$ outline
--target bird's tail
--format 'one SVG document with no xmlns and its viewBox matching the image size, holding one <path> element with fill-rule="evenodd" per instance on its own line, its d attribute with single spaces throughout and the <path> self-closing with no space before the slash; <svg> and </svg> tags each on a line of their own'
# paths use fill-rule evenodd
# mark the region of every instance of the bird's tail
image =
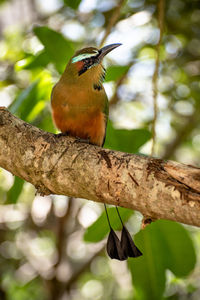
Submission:
<svg viewBox="0 0 200 300">
<path fill-rule="evenodd" d="M 107 252 L 110 258 L 113 259 L 122 260 L 120 261 L 125 260 L 129 257 L 138 257 L 142 255 L 141 251 L 137 248 L 129 232 L 123 223 L 122 219 L 119 212 L 118 208 L 116 205 L 116 210 L 122 225 L 121 241 L 118 237 L 112 228 L 109 218 L 108 213 L 106 206 L 106 204 L 104 204 L 106 215 L 110 229 L 110 231 L 107 242 Z"/>
</svg>

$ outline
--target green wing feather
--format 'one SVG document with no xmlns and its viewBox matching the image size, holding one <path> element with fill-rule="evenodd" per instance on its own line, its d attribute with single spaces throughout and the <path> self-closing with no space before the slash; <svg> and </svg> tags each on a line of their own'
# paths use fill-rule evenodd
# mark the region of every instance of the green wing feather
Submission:
<svg viewBox="0 0 200 300">
<path fill-rule="evenodd" d="M 107 125 L 109 114 L 109 104 L 108 99 L 106 94 L 105 93 L 106 99 L 105 98 L 105 103 L 104 107 L 103 112 L 105 115 L 105 133 L 102 145 L 102 148 L 105 142 L 106 137 L 106 133 Z"/>
</svg>

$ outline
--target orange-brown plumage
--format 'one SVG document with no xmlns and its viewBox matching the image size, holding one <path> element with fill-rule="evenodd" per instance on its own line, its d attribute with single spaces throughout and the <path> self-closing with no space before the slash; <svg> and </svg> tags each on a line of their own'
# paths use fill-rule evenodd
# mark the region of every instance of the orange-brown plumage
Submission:
<svg viewBox="0 0 200 300">
<path fill-rule="evenodd" d="M 105 133 L 106 125 L 105 127 L 106 121 L 106 116 L 102 111 L 91 108 L 87 110 L 87 113 L 80 113 L 80 115 L 76 114 L 73 116 L 68 106 L 64 106 L 62 113 L 60 113 L 60 108 L 53 108 L 53 117 L 55 124 L 62 132 L 70 134 L 72 136 L 82 138 L 80 139 L 90 140 L 91 143 L 101 146 L 103 144 Z"/>
</svg>

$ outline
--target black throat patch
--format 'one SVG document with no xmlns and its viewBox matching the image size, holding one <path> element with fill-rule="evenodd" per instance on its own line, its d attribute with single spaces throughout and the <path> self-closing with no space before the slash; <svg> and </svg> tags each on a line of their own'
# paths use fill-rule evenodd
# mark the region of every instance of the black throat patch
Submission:
<svg viewBox="0 0 200 300">
<path fill-rule="evenodd" d="M 98 91 L 102 90 L 102 85 L 100 84 L 93 84 L 93 88 Z"/>
</svg>

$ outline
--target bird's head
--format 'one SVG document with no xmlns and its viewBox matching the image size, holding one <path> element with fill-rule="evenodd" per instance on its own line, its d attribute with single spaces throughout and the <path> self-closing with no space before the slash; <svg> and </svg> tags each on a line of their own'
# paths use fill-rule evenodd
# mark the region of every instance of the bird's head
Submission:
<svg viewBox="0 0 200 300">
<path fill-rule="evenodd" d="M 75 54 L 72 58 L 71 61 L 71 63 L 76 65 L 78 72 L 79 77 L 81 75 L 91 68 L 101 63 L 104 57 L 111 51 L 122 44 L 118 43 L 114 43 L 116 44 L 111 44 L 104 47 L 98 50 L 97 48 L 91 47 L 85 48 L 78 51 Z"/>
<path fill-rule="evenodd" d="M 66 74 L 68 78 L 70 77 L 74 79 L 75 77 L 80 83 L 80 79 L 85 80 L 94 78 L 96 82 L 97 79 L 101 81 L 103 80 L 105 73 L 105 69 L 103 68 L 102 61 L 105 56 L 106 55 L 111 51 L 121 45 L 120 43 L 114 43 L 116 44 L 112 44 L 102 47 L 104 48 L 98 49 L 94 47 L 89 47 L 78 50 L 70 60 L 66 68 L 64 77 Z"/>
</svg>

